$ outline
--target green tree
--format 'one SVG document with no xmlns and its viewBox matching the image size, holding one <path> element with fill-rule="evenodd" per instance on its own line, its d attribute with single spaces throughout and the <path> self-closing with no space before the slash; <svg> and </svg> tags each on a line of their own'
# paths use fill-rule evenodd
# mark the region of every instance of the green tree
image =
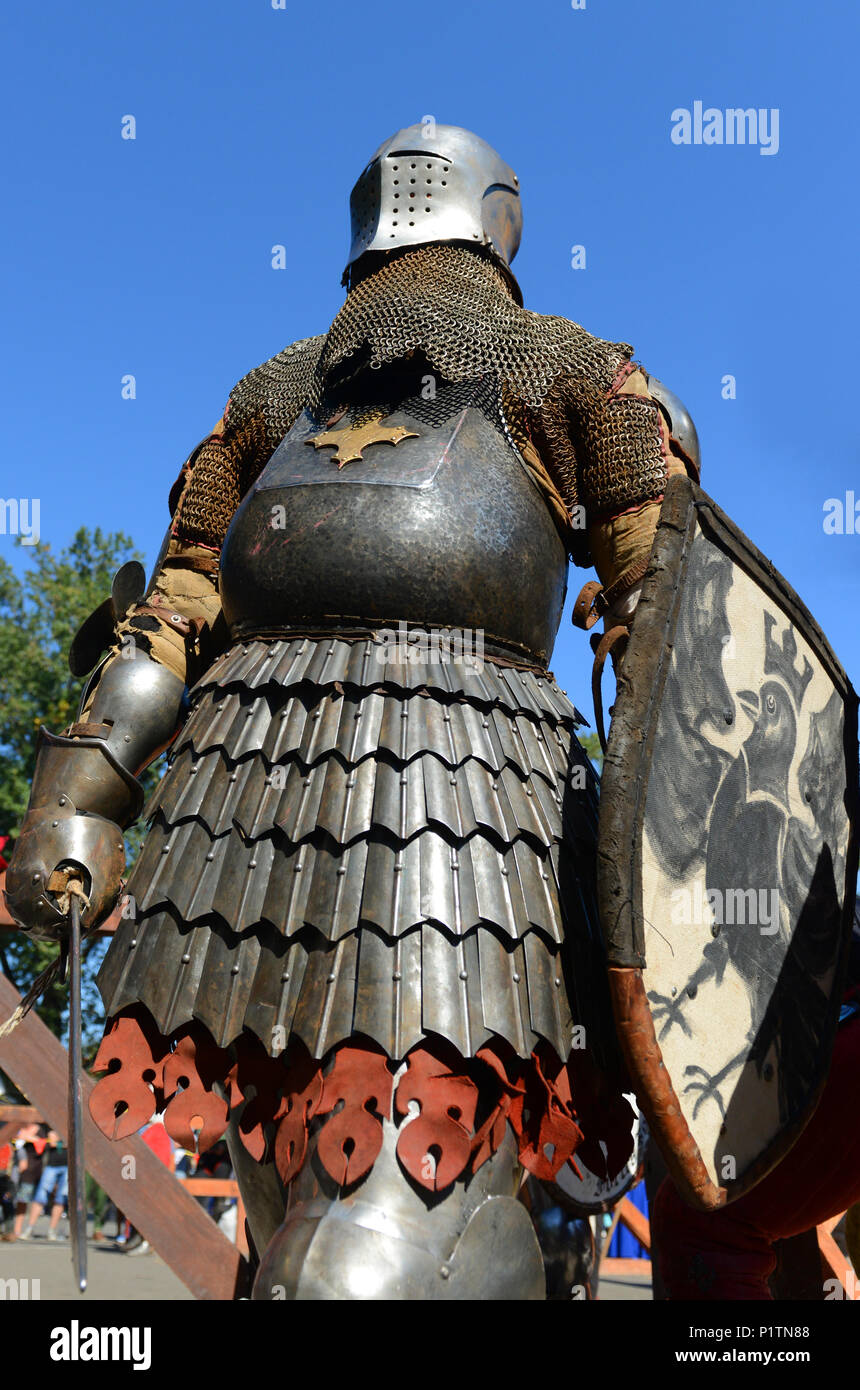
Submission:
<svg viewBox="0 0 860 1390">
<path fill-rule="evenodd" d="M 26 810 L 34 764 L 38 729 L 43 725 L 57 733 L 75 720 L 84 684 L 70 674 L 67 658 L 70 643 L 80 623 L 107 597 L 115 570 L 127 559 L 143 559 L 127 535 L 81 528 L 68 547 L 56 555 L 44 544 L 30 551 L 30 564 L 20 573 L 0 557 L 0 833 L 15 834 Z M 0 931 L 0 965 L 22 994 L 57 953 L 56 945 L 31 941 L 25 933 Z M 92 1043 L 101 1033 L 102 1012 L 93 978 L 106 949 L 105 938 L 95 937 L 84 941 L 83 993 L 85 1042 Z M 35 1007 L 55 1035 L 63 1036 L 67 1012 L 65 987 L 54 983 Z M 141 835 L 127 836 L 130 863 Z M 154 781 L 157 774 L 151 770 L 146 780 Z"/>
<path fill-rule="evenodd" d="M 600 744 L 598 734 L 595 732 L 579 736 L 579 740 L 586 752 L 589 758 L 595 765 L 598 771 L 602 770 L 603 760 L 603 754 Z"/>
</svg>

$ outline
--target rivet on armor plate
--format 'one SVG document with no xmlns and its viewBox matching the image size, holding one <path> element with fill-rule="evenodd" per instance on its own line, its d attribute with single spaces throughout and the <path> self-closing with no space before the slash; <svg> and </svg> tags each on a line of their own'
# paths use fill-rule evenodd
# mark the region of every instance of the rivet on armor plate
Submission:
<svg viewBox="0 0 860 1390">
<path fill-rule="evenodd" d="M 459 973 L 459 978 L 465 981 L 468 977 L 468 972 L 462 969 Z"/>
<path fill-rule="evenodd" d="M 327 983 L 331 983 L 335 982 L 336 977 L 335 973 L 330 973 L 327 977 Z"/>
<path fill-rule="evenodd" d="M 396 873 L 402 872 L 404 866 L 399 863 L 393 866 L 393 872 Z"/>
<path fill-rule="evenodd" d="M 170 847 L 169 845 L 165 845 L 162 849 L 162 854 L 166 854 L 170 851 Z"/>
<path fill-rule="evenodd" d="M 132 938 L 129 944 L 130 948 L 132 948 L 136 947 L 137 943 L 137 938 Z"/>
<path fill-rule="evenodd" d="M 506 866 L 501 869 L 501 875 L 504 876 L 509 876 L 509 870 Z"/>
<path fill-rule="evenodd" d="M 239 968 L 238 964 L 234 964 L 231 968 L 231 974 L 236 976 L 239 972 Z"/>
<path fill-rule="evenodd" d="M 525 788 L 526 795 L 530 797 L 533 795 L 533 789 L 530 787 L 526 787 L 528 788 Z"/>
<path fill-rule="evenodd" d="M 554 983 L 556 987 L 560 987 L 561 983 L 561 981 L 560 977 L 555 977 Z"/>
<path fill-rule="evenodd" d="M 186 964 L 190 962 L 190 954 L 184 954 L 181 958 L 181 963 Z"/>
<path fill-rule="evenodd" d="M 253 869 L 257 867 L 257 862 L 255 858 L 249 861 L 248 866 L 249 870 Z"/>
<path fill-rule="evenodd" d="M 229 782 L 236 782 L 238 779 L 238 775 L 235 771 L 230 775 Z"/>
<path fill-rule="evenodd" d="M 281 983 L 285 983 L 289 982 L 290 978 L 289 971 L 281 976 Z"/>
<path fill-rule="evenodd" d="M 53 820 L 52 823 L 52 828 L 56 828 L 59 824 L 59 820 Z"/>
<path fill-rule="evenodd" d="M 549 876 L 546 872 L 542 872 L 541 876 L 544 881 L 548 881 L 549 880 Z"/>
<path fill-rule="evenodd" d="M 400 786 L 404 786 L 408 785 L 408 778 L 405 774 L 400 779 Z"/>
<path fill-rule="evenodd" d="M 66 800 L 65 796 L 61 796 L 59 799 L 58 804 L 61 806 L 65 806 L 66 802 Z"/>
<path fill-rule="evenodd" d="M 450 1275 L 450 1271 L 449 1266 L 443 1265 L 440 1270 L 440 1276 L 444 1279 L 448 1279 Z"/>
<path fill-rule="evenodd" d="M 392 977 L 393 981 L 399 981 L 402 979 L 402 975 L 400 971 L 394 971 Z"/>
<path fill-rule="evenodd" d="M 299 864 L 294 865 L 293 872 L 298 873 L 302 871 L 302 866 L 299 862 Z"/>
<path fill-rule="evenodd" d="M 34 873 L 32 877 L 32 882 L 35 884 L 39 883 L 40 879 L 40 873 Z"/>
<path fill-rule="evenodd" d="M 210 862 L 214 861 L 215 855 L 213 851 L 209 851 L 205 857 L 206 861 Z"/>
<path fill-rule="evenodd" d="M 189 775 L 193 775 L 197 773 L 198 772 L 198 768 L 196 766 L 192 766 L 189 770 Z"/>
<path fill-rule="evenodd" d="M 345 867 L 341 866 L 336 871 L 338 876 L 342 876 L 346 874 L 347 871 Z"/>
<path fill-rule="evenodd" d="M 519 983 L 521 980 L 521 976 L 519 972 L 514 972 L 512 979 L 515 983 Z"/>
</svg>

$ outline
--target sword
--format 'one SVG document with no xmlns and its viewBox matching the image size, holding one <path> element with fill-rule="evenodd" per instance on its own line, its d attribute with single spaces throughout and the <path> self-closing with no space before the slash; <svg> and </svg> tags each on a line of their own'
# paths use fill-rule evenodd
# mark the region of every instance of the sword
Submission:
<svg viewBox="0 0 860 1390">
<path fill-rule="evenodd" d="M 81 945 L 80 898 L 73 893 L 70 903 L 70 932 L 68 946 L 69 975 L 68 1122 L 69 1207 L 72 1260 L 79 1291 L 83 1294 L 87 1285 L 87 1248 L 84 1151 L 82 1114 L 81 999 Z"/>
</svg>

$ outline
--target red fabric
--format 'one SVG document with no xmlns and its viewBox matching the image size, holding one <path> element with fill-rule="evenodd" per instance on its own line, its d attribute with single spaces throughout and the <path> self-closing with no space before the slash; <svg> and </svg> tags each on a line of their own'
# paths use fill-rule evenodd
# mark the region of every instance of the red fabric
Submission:
<svg viewBox="0 0 860 1390">
<path fill-rule="evenodd" d="M 803 1133 L 783 1161 L 745 1196 L 714 1213 L 693 1212 L 667 1178 L 659 1190 L 651 1216 L 660 1267 L 669 1297 L 674 1300 L 728 1300 L 761 1301 L 772 1298 L 767 1281 L 776 1265 L 772 1242 L 805 1232 L 860 1201 L 860 1107 L 857 1103 L 857 1087 L 860 1074 L 860 1018 L 838 1029 L 831 1068 L 819 1106 Z"/>
<path fill-rule="evenodd" d="M 141 1139 L 167 1167 L 172 1167 L 172 1148 L 170 1138 L 162 1124 L 152 1124 L 141 1133 Z"/>
</svg>

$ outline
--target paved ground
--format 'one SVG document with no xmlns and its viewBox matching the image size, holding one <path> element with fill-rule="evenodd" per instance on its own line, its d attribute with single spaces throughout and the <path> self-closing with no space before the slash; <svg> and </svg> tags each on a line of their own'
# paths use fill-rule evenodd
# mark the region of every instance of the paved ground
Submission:
<svg viewBox="0 0 860 1390">
<path fill-rule="evenodd" d="M 39 1280 L 39 1296 L 42 1301 L 59 1301 L 74 1304 L 101 1300 L 121 1302 L 184 1301 L 194 1299 L 191 1293 L 156 1253 L 126 1254 L 114 1249 L 110 1241 L 88 1242 L 88 1286 L 85 1295 L 76 1294 L 66 1220 L 60 1222 L 61 1239 L 56 1242 L 47 1242 L 47 1219 L 43 1216 L 37 1225 L 34 1239 L 12 1243 L 0 1242 L 0 1280 L 15 1278 L 22 1293 L 21 1280 L 28 1279 L 28 1292 L 33 1290 L 32 1280 Z M 646 1276 L 632 1275 L 621 1278 L 603 1278 L 599 1290 L 599 1301 L 651 1301 L 651 1282 Z"/>
<path fill-rule="evenodd" d="M 649 1276 L 639 1275 L 630 1275 L 623 1278 L 601 1278 L 598 1291 L 598 1299 L 603 1302 L 608 1301 L 652 1301 L 651 1281 Z"/>
<path fill-rule="evenodd" d="M 126 1254 L 114 1249 L 110 1241 L 88 1243 L 88 1287 L 84 1295 L 76 1293 L 69 1240 L 60 1238 L 56 1243 L 46 1241 L 47 1221 L 43 1216 L 35 1227 L 35 1239 L 0 1244 L 0 1279 L 17 1278 L 21 1292 L 21 1280 L 39 1280 L 39 1295 L 42 1300 L 82 1303 L 101 1300 L 125 1302 L 176 1301 L 192 1300 L 193 1296 L 167 1265 L 154 1253 L 138 1255 Z M 61 1235 L 67 1231 L 65 1219 L 60 1221 Z M 26 1287 L 32 1292 L 32 1282 Z"/>
</svg>

